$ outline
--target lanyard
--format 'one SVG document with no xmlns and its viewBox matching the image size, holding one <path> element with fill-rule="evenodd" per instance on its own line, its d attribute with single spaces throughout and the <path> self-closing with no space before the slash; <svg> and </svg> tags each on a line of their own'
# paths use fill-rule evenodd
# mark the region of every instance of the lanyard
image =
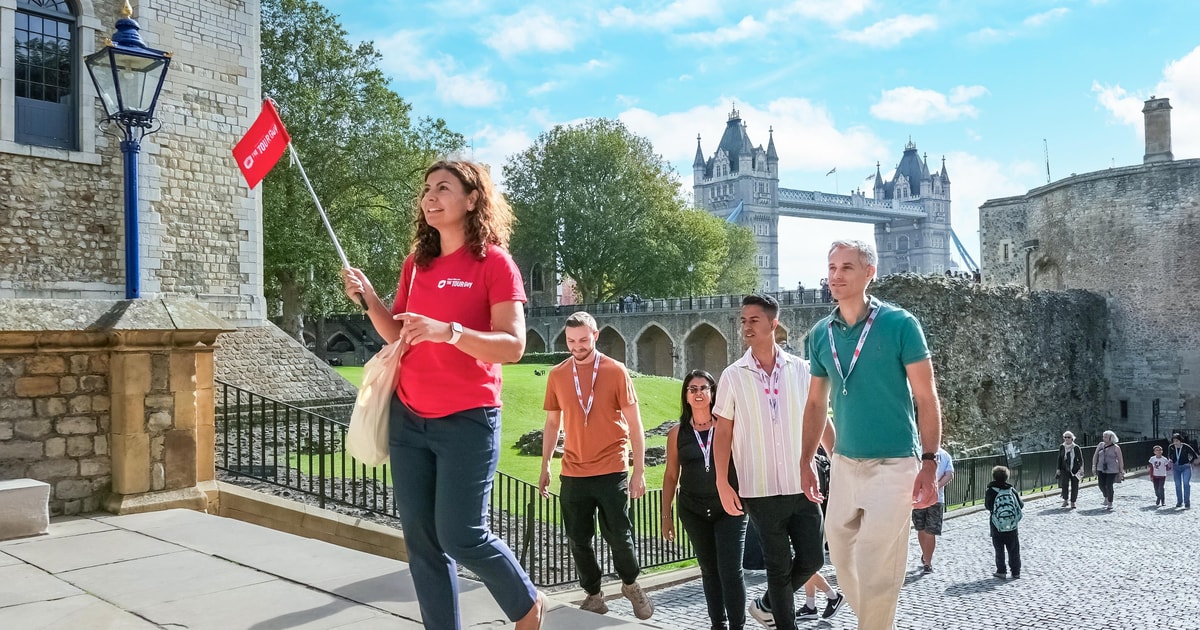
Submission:
<svg viewBox="0 0 1200 630">
<path fill-rule="evenodd" d="M 712 445 L 712 433 L 713 429 L 711 426 L 706 432 L 707 446 L 704 440 L 701 440 L 701 436 L 700 432 L 693 428 L 697 443 L 702 453 L 706 473 L 710 472 Z"/>
<path fill-rule="evenodd" d="M 767 375 L 760 362 L 755 358 L 756 371 L 763 384 L 763 387 L 774 422 L 779 422 L 779 402 L 780 382 L 782 371 L 781 363 L 782 358 L 775 352 L 773 369 L 771 374 Z"/>
<path fill-rule="evenodd" d="M 833 321 L 832 317 L 828 323 L 828 335 L 834 363 L 837 370 L 842 379 L 843 386 L 842 395 L 845 396 L 848 394 L 846 387 L 848 379 L 856 364 L 878 311 L 878 306 L 871 308 L 868 318 L 855 348 L 854 353 L 847 372 L 843 374 L 841 364 L 834 341 Z"/>
<path fill-rule="evenodd" d="M 585 427 L 588 420 L 588 416 L 593 405 L 595 390 L 595 385 L 597 378 L 601 355 L 598 350 L 593 349 L 594 361 L 590 393 L 586 405 L 584 403 L 577 368 L 577 362 L 572 358 L 571 362 L 577 399 L 584 413 Z"/>
</svg>

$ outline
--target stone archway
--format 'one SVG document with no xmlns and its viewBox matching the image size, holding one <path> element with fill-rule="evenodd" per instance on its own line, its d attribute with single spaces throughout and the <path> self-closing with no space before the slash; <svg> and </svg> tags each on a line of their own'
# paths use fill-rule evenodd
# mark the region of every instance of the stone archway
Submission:
<svg viewBox="0 0 1200 630">
<path fill-rule="evenodd" d="M 700 322 L 687 336 L 685 342 L 685 359 L 684 372 L 699 369 L 706 371 L 718 378 L 728 363 L 728 343 L 724 336 L 714 327 L 706 322 Z"/>
<path fill-rule="evenodd" d="M 781 323 L 775 328 L 775 342 L 780 346 L 784 348 L 784 350 L 794 354 L 799 354 L 799 350 L 796 348 L 790 345 L 789 335 L 790 333 L 788 329 Z"/>
<path fill-rule="evenodd" d="M 565 327 L 555 338 L 551 352 L 565 352 L 568 350 L 566 340 Z"/>
<path fill-rule="evenodd" d="M 662 328 L 655 324 L 650 324 L 639 336 L 637 342 L 637 362 L 636 371 L 646 374 L 670 377 L 674 376 L 674 343 L 668 333 Z"/>
<path fill-rule="evenodd" d="M 600 330 L 597 343 L 597 347 L 600 352 L 611 358 L 623 363 L 627 362 L 627 345 L 625 340 L 616 329 L 610 326 L 605 326 Z"/>
<path fill-rule="evenodd" d="M 543 353 L 547 351 L 545 339 L 536 329 L 531 328 L 527 331 L 526 338 L 526 344 L 525 349 L 526 353 Z"/>
<path fill-rule="evenodd" d="M 353 352 L 357 346 L 348 336 L 341 332 L 337 332 L 330 337 L 326 343 L 325 351 L 329 353 L 342 353 Z"/>
</svg>

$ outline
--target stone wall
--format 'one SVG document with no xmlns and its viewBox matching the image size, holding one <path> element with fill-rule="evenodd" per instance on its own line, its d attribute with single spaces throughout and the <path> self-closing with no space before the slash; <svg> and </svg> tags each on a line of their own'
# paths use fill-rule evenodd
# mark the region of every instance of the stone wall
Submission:
<svg viewBox="0 0 1200 630">
<path fill-rule="evenodd" d="M 1200 312 L 1191 305 L 1200 290 L 1200 209 L 1200 160 L 1193 159 L 1111 169 L 1071 177 L 1028 192 L 1019 199 L 1019 220 L 1002 221 L 991 211 L 1002 205 L 1016 208 L 1014 198 L 989 202 L 981 208 L 981 234 L 1011 232 L 1017 239 L 1037 239 L 1039 245 L 1030 258 L 1034 289 L 1089 289 L 1107 297 L 1111 314 L 1106 375 L 1110 384 L 1108 397 L 1099 417 L 1119 434 L 1161 434 L 1173 428 L 1193 428 L 1200 419 Z M 1015 274 L 997 264 L 995 248 L 985 240 L 983 244 L 984 277 L 989 281 L 1012 281 Z M 1157 428 L 1152 420 L 1156 400 L 1160 416 Z M 1024 258 L 1018 268 L 1024 283 Z"/>
<path fill-rule="evenodd" d="M 306 408 L 324 405 L 353 402 L 358 390 L 321 360 L 277 327 L 269 323 L 262 326 L 246 327 L 222 334 L 219 338 L 214 358 L 217 379 L 264 396 Z"/>
</svg>

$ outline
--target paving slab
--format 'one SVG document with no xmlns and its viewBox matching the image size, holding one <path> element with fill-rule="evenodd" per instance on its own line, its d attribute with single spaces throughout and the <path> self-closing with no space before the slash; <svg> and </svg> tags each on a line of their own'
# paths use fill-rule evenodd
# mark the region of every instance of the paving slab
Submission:
<svg viewBox="0 0 1200 630">
<path fill-rule="evenodd" d="M 48 601 L 38 601 L 16 606 L 0 608 L 0 628 L 27 630 L 62 630 L 66 629 L 107 630 L 161 630 L 160 627 L 88 594 L 82 594 Z"/>
<path fill-rule="evenodd" d="M 58 573 L 87 567 L 180 551 L 184 548 L 137 533 L 118 529 L 113 530 L 62 537 L 50 537 L 5 548 L 7 553 L 51 573 Z"/>
<path fill-rule="evenodd" d="M 133 610 L 279 579 L 272 575 L 190 550 L 183 550 L 178 552 L 119 562 L 60 573 L 57 577 L 81 589 L 126 609 Z"/>
<path fill-rule="evenodd" d="M 0 567 L 0 616 L 7 607 L 45 600 L 49 600 L 81 594 L 81 590 L 57 579 L 52 575 L 36 567 L 22 563 Z M 0 628 L 19 627 L 0 624 Z"/>
<path fill-rule="evenodd" d="M 21 563 L 22 561 L 4 552 L 0 552 L 0 567 L 2 567 Z"/>
<path fill-rule="evenodd" d="M 323 630 L 377 617 L 380 612 L 344 599 L 300 585 L 278 580 L 135 609 L 134 612 L 157 624 L 168 627 L 181 627 L 190 630 L 228 630 L 232 629 L 253 630 Z"/>
</svg>

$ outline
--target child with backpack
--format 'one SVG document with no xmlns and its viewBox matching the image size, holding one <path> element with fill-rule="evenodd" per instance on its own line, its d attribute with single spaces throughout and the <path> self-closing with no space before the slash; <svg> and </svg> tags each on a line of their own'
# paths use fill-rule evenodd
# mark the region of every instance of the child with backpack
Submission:
<svg viewBox="0 0 1200 630">
<path fill-rule="evenodd" d="M 995 551 L 996 568 L 995 577 L 1005 579 L 1007 575 L 1005 557 L 1006 550 L 1013 580 L 1020 578 L 1022 566 L 1018 533 L 1018 525 L 1023 516 L 1023 503 L 1014 487 L 1008 483 L 1009 469 L 1004 466 L 995 466 L 992 471 L 993 481 L 987 487 L 985 495 L 985 507 L 990 513 L 990 531 Z"/>
</svg>

